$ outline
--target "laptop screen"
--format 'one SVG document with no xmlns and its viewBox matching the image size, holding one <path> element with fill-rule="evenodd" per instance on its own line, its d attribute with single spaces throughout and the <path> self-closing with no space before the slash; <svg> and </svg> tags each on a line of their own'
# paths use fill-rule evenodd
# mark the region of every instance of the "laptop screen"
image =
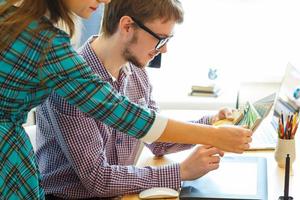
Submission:
<svg viewBox="0 0 300 200">
<path fill-rule="evenodd" d="M 294 114 L 295 112 L 299 112 L 300 106 L 300 68 L 296 68 L 296 67 L 290 64 L 288 64 L 286 71 L 281 84 L 280 90 L 278 94 L 277 99 L 275 103 L 273 116 L 272 119 L 272 124 L 275 129 L 277 129 L 278 125 L 278 119 L 281 113 L 283 113 L 284 120 L 285 119 L 286 119 L 288 115 Z"/>
<path fill-rule="evenodd" d="M 274 104 L 274 102 L 276 98 L 276 93 L 273 93 L 265 97 L 254 102 L 253 105 L 257 111 L 260 115 L 260 116 L 265 117 L 269 114 L 269 112 Z"/>
<path fill-rule="evenodd" d="M 262 110 L 262 113 L 269 113 L 265 111 L 268 106 L 273 104 L 273 110 L 271 116 L 269 115 L 263 123 L 253 135 L 252 139 L 254 139 L 250 145 L 250 150 L 265 149 L 274 149 L 276 145 L 278 137 L 278 118 L 282 112 L 285 120 L 287 116 L 296 112 L 299 112 L 300 104 L 300 98 L 296 95 L 300 95 L 297 93 L 298 89 L 300 93 L 300 69 L 296 68 L 290 64 L 288 64 L 283 78 L 280 85 L 278 89 L 277 96 L 276 100 L 274 100 L 276 95 L 271 95 L 255 102 L 254 101 L 254 106 L 258 111 Z"/>
</svg>

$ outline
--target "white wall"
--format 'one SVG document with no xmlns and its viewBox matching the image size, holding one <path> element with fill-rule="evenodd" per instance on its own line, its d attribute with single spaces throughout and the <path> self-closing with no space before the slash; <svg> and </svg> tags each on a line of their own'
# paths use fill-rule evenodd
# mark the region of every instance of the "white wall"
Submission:
<svg viewBox="0 0 300 200">
<path fill-rule="evenodd" d="M 285 69 L 286 64 L 290 61 L 299 60 L 300 54 L 300 0 L 182 0 L 185 11 L 185 20 L 183 24 L 178 26 L 175 33 L 175 36 L 168 45 L 169 52 L 163 55 L 161 69 L 149 69 L 149 72 L 156 88 L 167 91 L 171 86 L 179 89 L 179 91 L 185 91 L 193 83 L 206 78 L 208 67 L 218 68 L 221 73 L 222 78 L 228 82 L 233 81 L 233 84 L 240 81 L 279 81 Z"/>
</svg>

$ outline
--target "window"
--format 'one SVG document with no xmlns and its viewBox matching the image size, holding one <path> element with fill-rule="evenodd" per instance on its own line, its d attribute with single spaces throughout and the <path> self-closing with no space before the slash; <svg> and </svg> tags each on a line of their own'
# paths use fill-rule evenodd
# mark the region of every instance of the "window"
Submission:
<svg viewBox="0 0 300 200">
<path fill-rule="evenodd" d="M 207 78 L 208 68 L 216 68 L 220 71 L 220 76 L 226 80 L 237 79 L 244 81 L 256 82 L 277 81 L 281 79 L 288 61 L 300 60 L 300 0 L 182 0 L 183 5 L 185 12 L 185 20 L 182 25 L 178 25 L 175 31 L 175 36 L 168 45 L 168 53 L 162 56 L 162 68 L 158 70 L 156 69 L 149 69 L 149 73 L 154 83 L 155 87 L 163 87 L 166 83 L 166 78 L 173 86 L 184 87 L 189 87 L 193 82 Z M 179 80 L 184 76 L 184 82 Z M 171 86 L 165 86 L 166 89 Z"/>
</svg>

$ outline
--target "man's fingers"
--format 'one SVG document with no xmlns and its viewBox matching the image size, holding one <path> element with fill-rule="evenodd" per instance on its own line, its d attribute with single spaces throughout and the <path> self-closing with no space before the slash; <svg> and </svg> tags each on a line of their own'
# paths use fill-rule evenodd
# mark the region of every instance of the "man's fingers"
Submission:
<svg viewBox="0 0 300 200">
<path fill-rule="evenodd" d="M 210 163 L 217 164 L 215 163 L 220 163 L 220 157 L 218 156 L 211 156 L 210 159 Z"/>
<path fill-rule="evenodd" d="M 230 108 L 225 108 L 223 111 L 224 115 L 226 118 L 227 119 L 232 119 L 233 121 L 233 110 Z"/>
<path fill-rule="evenodd" d="M 224 155 L 224 152 L 221 150 L 215 147 L 210 147 L 212 148 L 207 149 L 207 154 L 210 155 L 216 155 L 214 154 Z"/>
<path fill-rule="evenodd" d="M 234 120 L 234 118 L 232 112 L 226 112 L 225 115 L 226 119 L 230 120 Z"/>
<path fill-rule="evenodd" d="M 224 156 L 225 152 L 221 150 L 220 151 L 219 155 L 222 157 Z"/>
<path fill-rule="evenodd" d="M 215 170 L 219 168 L 219 163 L 211 163 L 208 168 L 209 170 L 210 171 Z"/>
</svg>

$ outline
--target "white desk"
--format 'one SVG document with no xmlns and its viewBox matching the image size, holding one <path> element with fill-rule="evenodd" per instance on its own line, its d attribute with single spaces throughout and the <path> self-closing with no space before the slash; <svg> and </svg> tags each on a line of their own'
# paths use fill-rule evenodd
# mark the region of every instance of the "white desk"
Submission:
<svg viewBox="0 0 300 200">
<path fill-rule="evenodd" d="M 284 175 L 284 169 L 279 168 L 274 158 L 274 151 L 270 150 L 268 151 L 252 151 L 244 153 L 243 155 L 250 156 L 256 156 L 263 157 L 267 158 L 268 172 L 268 200 L 276 200 L 279 196 L 283 195 Z M 154 157 L 150 151 L 145 147 L 138 161 L 137 166 L 145 166 L 149 165 L 153 166 L 157 166 L 174 162 L 180 162 L 188 155 L 190 150 L 168 155 L 161 158 Z M 300 160 L 296 159 L 293 165 L 293 170 L 292 174 L 290 178 L 290 194 L 296 200 L 300 199 Z M 163 111 L 163 114 L 170 116 L 172 116 L 177 119 L 181 119 L 185 118 L 189 115 L 188 119 L 193 119 L 199 113 L 194 111 L 179 110 L 175 111 L 170 110 L 168 111 Z M 122 198 L 122 200 L 139 200 L 138 195 L 127 195 Z M 298 157 L 300 154 L 299 148 L 300 142 L 300 138 L 299 133 L 296 137 L 296 150 L 298 153 Z"/>
<path fill-rule="evenodd" d="M 275 159 L 274 161 L 274 156 L 273 151 L 259 151 L 255 152 L 247 152 L 243 155 L 250 156 L 258 156 L 267 158 L 268 172 L 268 200 L 276 200 L 281 195 L 283 195 L 284 175 L 284 169 L 278 168 Z M 139 166 L 145 166 L 149 165 L 153 166 L 157 166 L 174 162 L 178 162 L 182 160 L 188 155 L 190 150 L 178 153 L 168 155 L 161 158 L 157 158 L 153 156 L 151 152 L 146 148 L 145 148 L 142 153 L 140 158 L 137 164 Z M 300 184 L 300 173 L 299 169 L 300 165 L 299 158 L 293 165 L 293 173 L 290 178 L 290 195 L 293 196 L 295 200 L 300 199 L 300 190 L 299 192 Z M 139 200 L 138 195 L 127 195 L 122 198 L 122 200 Z"/>
</svg>

